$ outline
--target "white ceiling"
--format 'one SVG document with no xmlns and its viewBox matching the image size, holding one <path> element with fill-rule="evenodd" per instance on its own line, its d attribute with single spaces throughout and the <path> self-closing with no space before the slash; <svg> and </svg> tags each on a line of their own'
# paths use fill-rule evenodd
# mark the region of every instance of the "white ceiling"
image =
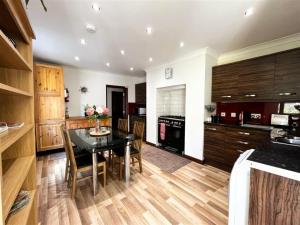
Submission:
<svg viewBox="0 0 300 225">
<path fill-rule="evenodd" d="M 138 0 L 134 1 L 122 0 L 117 1 L 111 0 L 44 0 L 49 12 L 44 12 L 39 0 L 31 0 L 28 6 L 28 14 L 37 38 L 34 42 L 34 56 L 39 59 L 85 69 L 102 70 L 115 73 L 137 75 L 143 75 L 145 68 L 163 63 L 182 56 L 201 48 L 208 46 L 221 53 L 233 50 L 300 32 L 300 5 L 299 0 L 203 0 L 194 1 L 179 0 Z M 97 26 L 97 32 L 93 34 L 88 33 L 85 28 L 86 23 L 91 23 Z M 244 10 L 250 7 L 254 7 L 254 14 L 249 17 L 244 17 Z M 97 14 L 90 5 L 95 2 L 99 3 L 101 11 Z M 150 36 L 146 34 L 146 26 L 151 26 L 154 33 Z M 80 38 L 86 39 L 87 45 L 83 47 L 80 43 Z M 184 41 L 185 45 L 182 49 L 178 46 L 180 41 Z M 125 49 L 125 57 L 120 54 L 120 49 Z M 81 57 L 79 62 L 74 60 L 75 55 Z M 135 68 L 134 72 L 129 71 L 130 66 Z M 152 64 L 148 60 L 149 56 L 153 58 Z M 110 62 L 110 68 L 106 67 L 106 62 Z"/>
</svg>

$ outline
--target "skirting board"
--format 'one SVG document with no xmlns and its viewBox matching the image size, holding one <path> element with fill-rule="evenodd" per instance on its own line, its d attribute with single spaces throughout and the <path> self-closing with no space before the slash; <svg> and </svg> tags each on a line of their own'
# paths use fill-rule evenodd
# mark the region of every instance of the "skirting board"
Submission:
<svg viewBox="0 0 300 225">
<path fill-rule="evenodd" d="M 200 164 L 204 164 L 204 161 L 202 160 L 197 159 L 193 157 L 186 155 L 185 154 L 181 155 L 178 154 L 178 156 L 180 156 L 188 159 L 192 161 Z M 146 141 L 145 143 L 147 144 L 163 150 L 165 150 L 165 149 L 155 145 L 155 144 Z"/>
</svg>

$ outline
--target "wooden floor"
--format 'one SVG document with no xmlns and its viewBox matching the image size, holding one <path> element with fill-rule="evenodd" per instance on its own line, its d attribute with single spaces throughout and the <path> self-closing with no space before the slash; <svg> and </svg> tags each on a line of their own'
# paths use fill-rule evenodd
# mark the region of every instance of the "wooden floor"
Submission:
<svg viewBox="0 0 300 225">
<path fill-rule="evenodd" d="M 57 153 L 46 156 L 38 157 L 37 168 L 38 199 L 39 223 L 43 225 L 90 225 L 105 224 L 109 225 L 118 224 L 137 224 L 137 225 L 148 224 L 216 224 L 220 225 L 227 224 L 228 204 L 227 194 L 228 192 L 228 182 L 229 174 L 212 167 L 202 165 L 192 162 L 171 173 L 163 171 L 154 165 L 143 159 L 144 172 L 142 174 L 138 173 L 138 165 L 133 172 L 133 179 L 127 189 L 123 181 L 119 181 L 117 175 L 110 175 L 108 179 L 108 184 L 104 189 L 101 185 L 98 195 L 94 198 L 92 195 L 91 181 L 89 180 L 79 183 L 75 201 L 70 199 L 69 191 L 64 180 L 65 158 L 64 153 Z"/>
</svg>

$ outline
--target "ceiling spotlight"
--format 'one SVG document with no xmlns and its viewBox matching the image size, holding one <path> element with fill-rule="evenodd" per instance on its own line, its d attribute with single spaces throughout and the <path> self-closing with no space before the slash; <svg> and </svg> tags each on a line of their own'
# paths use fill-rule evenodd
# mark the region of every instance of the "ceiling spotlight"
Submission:
<svg viewBox="0 0 300 225">
<path fill-rule="evenodd" d="M 180 47 L 184 47 L 184 42 L 180 42 Z"/>
<path fill-rule="evenodd" d="M 146 29 L 146 33 L 149 35 L 153 34 L 152 33 L 152 27 L 147 27 Z"/>
<path fill-rule="evenodd" d="M 80 43 L 83 45 L 86 45 L 86 43 L 85 39 L 80 39 Z"/>
<path fill-rule="evenodd" d="M 244 15 L 245 16 L 247 17 L 252 15 L 254 12 L 254 8 L 247 8 L 249 9 L 245 10 Z"/>
<path fill-rule="evenodd" d="M 149 62 L 152 62 L 153 60 L 153 58 L 151 57 L 149 57 Z"/>
<path fill-rule="evenodd" d="M 90 33 L 95 33 L 96 32 L 96 28 L 95 25 L 91 24 L 86 24 L 86 30 Z"/>
<path fill-rule="evenodd" d="M 77 56 L 76 56 L 73 58 L 77 61 L 80 61 L 80 58 Z"/>
<path fill-rule="evenodd" d="M 110 63 L 108 61 L 106 64 L 107 67 L 110 67 Z"/>
<path fill-rule="evenodd" d="M 93 3 L 92 6 L 92 7 L 95 12 L 99 12 L 100 11 L 100 7 L 97 3 Z"/>
<path fill-rule="evenodd" d="M 123 50 L 120 51 L 121 55 L 125 55 L 125 51 Z"/>
<path fill-rule="evenodd" d="M 132 67 L 130 67 L 130 71 L 133 71 L 135 69 Z"/>
</svg>

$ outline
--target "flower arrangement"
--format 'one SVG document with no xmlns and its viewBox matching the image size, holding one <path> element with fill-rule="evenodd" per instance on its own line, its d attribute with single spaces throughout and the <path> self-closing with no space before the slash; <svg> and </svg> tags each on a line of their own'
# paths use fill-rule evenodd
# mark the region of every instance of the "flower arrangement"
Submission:
<svg viewBox="0 0 300 225">
<path fill-rule="evenodd" d="M 104 107 L 96 107 L 95 105 L 91 106 L 90 106 L 87 104 L 84 109 L 85 111 L 85 115 L 91 120 L 97 120 L 106 119 L 108 118 L 109 110 L 108 108 L 103 106 Z"/>
</svg>

